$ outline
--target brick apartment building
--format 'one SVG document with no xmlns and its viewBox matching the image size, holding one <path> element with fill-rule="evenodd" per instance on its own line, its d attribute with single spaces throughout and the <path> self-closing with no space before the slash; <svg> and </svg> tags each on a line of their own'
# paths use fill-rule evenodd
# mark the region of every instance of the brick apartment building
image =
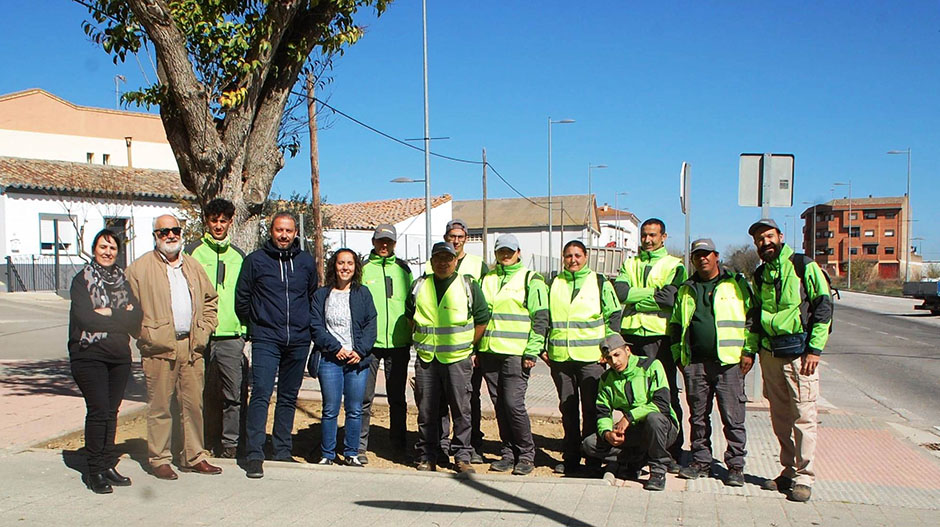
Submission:
<svg viewBox="0 0 940 527">
<path fill-rule="evenodd" d="M 817 263 L 822 266 L 833 276 L 843 276 L 847 273 L 848 259 L 850 254 L 853 262 L 864 261 L 875 262 L 877 277 L 885 279 L 903 278 L 908 236 L 909 217 L 907 196 L 897 197 L 875 197 L 832 200 L 806 209 L 800 216 L 804 220 L 803 235 L 803 249 L 806 254 L 813 254 Z M 912 253 L 910 271 L 912 279 L 920 274 L 921 256 Z"/>
</svg>

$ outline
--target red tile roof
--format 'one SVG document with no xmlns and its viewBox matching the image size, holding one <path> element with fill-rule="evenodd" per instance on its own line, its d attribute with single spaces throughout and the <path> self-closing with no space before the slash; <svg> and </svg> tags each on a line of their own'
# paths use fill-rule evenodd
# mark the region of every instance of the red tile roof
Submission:
<svg viewBox="0 0 940 527">
<path fill-rule="evenodd" d="M 132 196 L 138 198 L 172 199 L 181 197 L 192 198 L 192 194 L 184 188 L 176 171 L 135 168 L 86 163 L 31 159 L 0 156 L 0 186 L 3 190 L 12 189 L 50 193 L 110 196 Z"/>
<path fill-rule="evenodd" d="M 330 227 L 337 229 L 342 228 L 368 230 L 384 223 L 395 224 L 406 219 L 423 213 L 425 209 L 425 198 L 407 198 L 337 204 L 324 204 L 324 213 L 329 219 Z M 432 197 L 432 209 L 452 200 L 448 193 L 441 196 Z"/>
</svg>

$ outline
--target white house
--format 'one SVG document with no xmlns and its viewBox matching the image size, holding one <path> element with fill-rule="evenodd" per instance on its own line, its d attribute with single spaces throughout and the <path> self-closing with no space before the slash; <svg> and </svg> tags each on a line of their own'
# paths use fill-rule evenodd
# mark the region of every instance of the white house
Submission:
<svg viewBox="0 0 940 527">
<path fill-rule="evenodd" d="M 372 250 L 372 235 L 376 226 L 380 224 L 390 224 L 395 226 L 398 236 L 395 254 L 409 263 L 415 273 L 420 274 L 420 267 L 425 260 L 426 237 L 425 198 L 403 198 L 385 200 L 324 205 L 323 215 L 331 227 L 324 230 L 324 237 L 332 249 L 347 247 L 365 256 Z M 433 197 L 431 213 L 432 243 L 442 240 L 446 225 L 452 218 L 452 202 L 450 194 Z"/>
<path fill-rule="evenodd" d="M 628 211 L 615 209 L 606 204 L 597 208 L 597 214 L 600 225 L 600 235 L 597 241 L 597 245 L 612 247 L 620 247 L 624 249 L 626 258 L 637 255 L 639 244 L 639 220 L 634 214 Z"/>
<path fill-rule="evenodd" d="M 508 233 L 514 234 L 519 241 L 524 264 L 532 269 L 543 273 L 547 272 L 549 265 L 548 197 L 528 198 L 487 199 L 487 254 L 483 255 L 483 200 L 454 201 L 453 216 L 466 221 L 470 231 L 466 252 L 484 257 L 487 262 L 492 263 L 495 240 L 499 234 Z M 573 239 L 577 239 L 589 246 L 593 245 L 600 232 L 593 196 L 583 195 L 552 196 L 553 213 L 552 222 L 553 226 L 551 251 L 554 255 L 554 270 L 560 269 L 560 256 L 563 245 Z"/>
</svg>

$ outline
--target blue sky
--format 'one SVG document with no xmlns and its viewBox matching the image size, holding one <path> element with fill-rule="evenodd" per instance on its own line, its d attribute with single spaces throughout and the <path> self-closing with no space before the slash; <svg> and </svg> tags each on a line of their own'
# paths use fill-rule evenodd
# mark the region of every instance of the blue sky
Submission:
<svg viewBox="0 0 940 527">
<path fill-rule="evenodd" d="M 657 216 L 665 220 L 676 245 L 682 239 L 683 221 L 678 202 L 678 174 L 683 160 L 692 164 L 692 237 L 712 236 L 720 248 L 748 242 L 746 227 L 759 216 L 759 209 L 737 206 L 738 155 L 745 151 L 795 154 L 795 208 L 772 211 L 791 239 L 793 220 L 806 207 L 802 202 L 846 196 L 843 186 L 831 193 L 832 182 L 852 180 L 854 197 L 904 194 L 907 158 L 885 154 L 886 150 L 912 148 L 913 227 L 927 259 L 940 259 L 939 213 L 933 205 L 940 195 L 931 171 L 940 164 L 938 121 L 940 114 L 940 2 L 902 2 L 560 2 L 452 1 L 428 0 L 430 135 L 451 137 L 433 144 L 432 151 L 462 158 L 479 159 L 483 146 L 496 169 L 528 197 L 547 193 L 547 119 L 573 118 L 577 123 L 553 126 L 553 193 L 587 193 L 588 163 L 609 165 L 594 172 L 594 190 L 601 204 L 621 191 L 620 204 L 642 218 Z M 144 82 L 136 60 L 115 66 L 106 54 L 89 43 L 80 28 L 86 9 L 66 1 L 39 0 L 32 2 L 4 2 L 6 16 L 0 19 L 1 94 L 38 86 L 80 105 L 114 107 L 114 74 L 124 74 L 131 88 Z M 400 0 L 377 20 L 369 13 L 361 18 L 368 28 L 362 40 L 337 59 L 326 91 L 330 104 L 394 136 L 411 139 L 423 136 L 421 2 Z M 320 135 L 322 191 L 331 203 L 423 195 L 423 186 L 388 183 L 394 177 L 423 178 L 423 156 L 338 117 Z M 457 199 L 479 199 L 481 168 L 432 158 L 432 193 L 450 193 Z M 290 160 L 274 182 L 281 194 L 309 189 L 309 161 L 305 152 Z M 493 176 L 488 190 L 491 197 L 516 196 Z M 155 77 L 144 56 L 145 74 Z"/>
</svg>

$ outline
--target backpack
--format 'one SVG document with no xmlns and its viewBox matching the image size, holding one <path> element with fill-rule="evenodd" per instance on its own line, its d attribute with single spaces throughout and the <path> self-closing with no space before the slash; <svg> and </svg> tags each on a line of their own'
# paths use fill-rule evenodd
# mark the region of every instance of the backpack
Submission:
<svg viewBox="0 0 940 527">
<path fill-rule="evenodd" d="M 806 289 L 804 285 L 806 277 L 806 269 L 808 264 L 815 261 L 803 253 L 793 253 L 789 258 L 800 281 L 800 293 L 802 302 L 800 307 L 801 315 L 801 322 L 805 328 L 809 318 Z M 759 297 L 763 282 L 763 272 L 765 264 L 761 264 L 754 273 L 754 280 L 756 288 L 756 293 Z M 839 297 L 838 290 L 833 288 L 831 278 L 828 272 L 820 266 L 820 269 L 825 279 L 830 292 L 830 296 Z M 775 291 L 778 302 L 782 293 L 782 284 L 778 281 L 775 285 Z M 829 333 L 832 333 L 834 317 L 830 320 Z M 834 313 L 834 303 L 832 303 L 832 309 Z"/>
</svg>

